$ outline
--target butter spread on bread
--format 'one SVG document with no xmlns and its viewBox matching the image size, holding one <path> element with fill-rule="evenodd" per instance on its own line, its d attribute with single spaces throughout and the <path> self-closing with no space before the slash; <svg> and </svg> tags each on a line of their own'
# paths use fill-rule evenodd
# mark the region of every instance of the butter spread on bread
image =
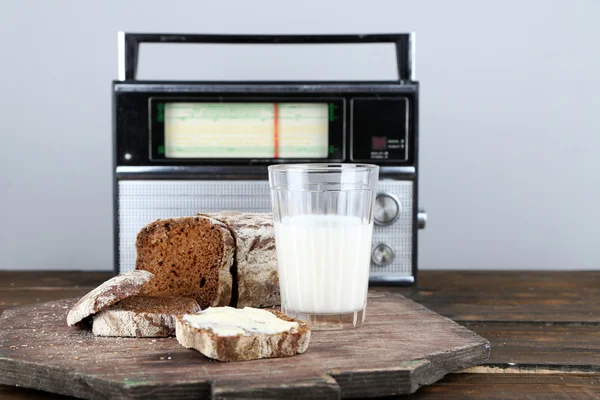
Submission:
<svg viewBox="0 0 600 400">
<path fill-rule="evenodd" d="M 222 336 L 249 335 L 254 334 L 274 334 L 289 331 L 295 331 L 298 327 L 298 322 L 288 321 L 279 318 L 274 314 L 265 310 L 250 307 L 246 307 L 242 309 L 237 309 L 230 307 L 221 307 L 213 308 L 211 307 L 198 314 L 188 314 L 183 317 L 184 322 L 187 322 L 191 326 L 200 329 L 210 329 L 215 334 Z"/>
</svg>

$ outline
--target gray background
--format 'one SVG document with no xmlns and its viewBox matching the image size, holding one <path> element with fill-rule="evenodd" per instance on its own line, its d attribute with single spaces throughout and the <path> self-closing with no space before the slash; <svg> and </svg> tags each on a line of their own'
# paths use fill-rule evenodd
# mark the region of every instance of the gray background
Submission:
<svg viewBox="0 0 600 400">
<path fill-rule="evenodd" d="M 0 4 L 0 132 L 2 151 L 0 166 L 0 269 L 68 269 L 107 270 L 112 268 L 111 159 L 111 80 L 117 77 L 116 31 L 215 33 L 375 33 L 417 31 L 417 76 L 422 84 L 421 123 L 421 204 L 427 208 L 431 222 L 420 235 L 421 268 L 502 269 L 594 269 L 600 267 L 600 183 L 597 152 L 600 141 L 600 2 L 594 0 L 562 1 L 308 1 L 296 2 L 274 1 L 31 1 L 3 0 Z M 298 56 L 289 49 L 244 50 L 205 48 L 195 50 L 183 66 L 169 65 L 176 50 L 145 49 L 141 60 L 146 66 L 141 72 L 152 77 L 169 67 L 174 77 L 189 74 L 205 78 L 253 78 L 370 77 L 388 74 L 394 70 L 384 48 L 362 49 L 302 50 Z"/>
</svg>

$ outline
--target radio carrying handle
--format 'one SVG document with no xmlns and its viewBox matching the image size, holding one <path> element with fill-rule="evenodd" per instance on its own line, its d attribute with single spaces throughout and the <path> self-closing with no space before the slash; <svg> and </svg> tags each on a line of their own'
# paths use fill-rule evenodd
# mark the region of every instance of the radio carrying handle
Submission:
<svg viewBox="0 0 600 400">
<path fill-rule="evenodd" d="M 398 77 L 398 81 L 415 80 L 414 50 L 415 42 L 415 34 L 376 34 L 354 35 L 242 35 L 200 34 L 147 34 L 118 32 L 119 62 L 118 79 L 122 81 L 127 80 L 135 80 L 137 68 L 139 49 L 140 43 L 186 43 L 209 44 L 351 44 L 374 43 L 395 43 Z"/>
</svg>

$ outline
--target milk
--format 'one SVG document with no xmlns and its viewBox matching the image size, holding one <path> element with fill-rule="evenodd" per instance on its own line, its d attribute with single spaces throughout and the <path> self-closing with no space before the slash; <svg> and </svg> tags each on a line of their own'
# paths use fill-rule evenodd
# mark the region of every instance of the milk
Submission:
<svg viewBox="0 0 600 400">
<path fill-rule="evenodd" d="M 365 307 L 368 284 L 373 223 L 364 225 L 359 217 L 332 215 L 300 215 L 291 217 L 286 217 L 280 222 L 275 222 L 276 244 L 282 304 L 283 309 L 298 312 L 316 314 L 330 314 L 347 313 L 361 310 Z"/>
</svg>

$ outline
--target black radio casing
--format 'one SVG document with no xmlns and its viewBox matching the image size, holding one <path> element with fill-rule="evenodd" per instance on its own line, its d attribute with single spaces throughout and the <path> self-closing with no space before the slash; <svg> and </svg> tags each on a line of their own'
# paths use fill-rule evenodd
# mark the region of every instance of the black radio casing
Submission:
<svg viewBox="0 0 600 400">
<path fill-rule="evenodd" d="M 323 162 L 371 162 L 382 165 L 415 166 L 418 138 L 418 82 L 388 83 L 320 83 L 316 84 L 292 83 L 279 84 L 256 82 L 217 83 L 213 82 L 124 82 L 116 81 L 114 85 L 115 141 L 118 165 L 190 165 L 268 165 L 276 163 Z M 155 106 L 164 102 L 226 102 L 235 102 L 325 102 L 338 107 L 338 118 L 330 129 L 329 143 L 334 150 L 328 158 L 224 159 L 170 159 L 157 156 L 157 147 L 162 145 L 159 125 L 156 121 Z M 387 144 L 384 150 L 372 149 L 372 137 L 384 138 L 395 143 L 398 148 L 391 150 Z"/>
</svg>

